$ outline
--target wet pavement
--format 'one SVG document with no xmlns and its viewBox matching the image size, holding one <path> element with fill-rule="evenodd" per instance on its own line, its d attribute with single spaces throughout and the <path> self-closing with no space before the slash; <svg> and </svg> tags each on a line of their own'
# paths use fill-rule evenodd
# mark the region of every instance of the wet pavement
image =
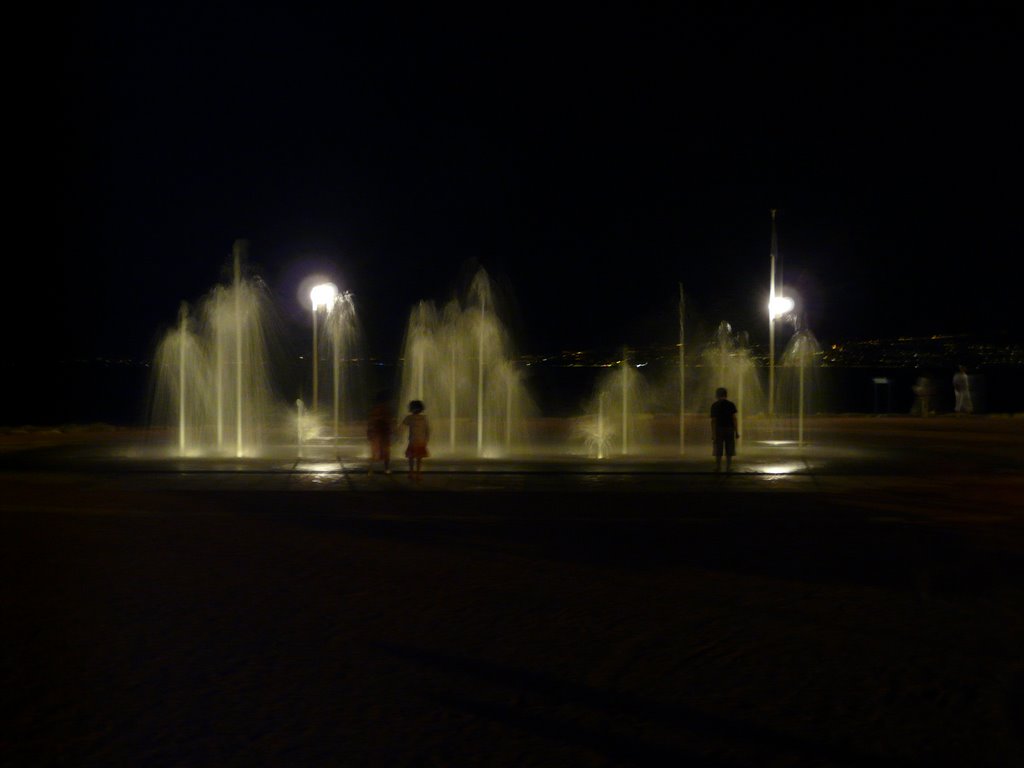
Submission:
<svg viewBox="0 0 1024 768">
<path fill-rule="evenodd" d="M 0 578 L 6 625 L 4 687 L 14 711 L 10 754 L 21 764 L 106 765 L 692 765 L 697 766 L 1018 765 L 1024 758 L 1019 726 L 1024 709 L 1024 419 L 853 419 L 817 421 L 810 446 L 744 445 L 731 473 L 716 473 L 704 452 L 600 460 L 551 452 L 502 460 L 429 458 L 422 479 L 368 472 L 361 445 L 306 447 L 259 458 L 179 458 L 132 433 L 15 435 L 0 441 Z"/>
<path fill-rule="evenodd" d="M 956 419 L 951 417 L 927 419 L 834 418 L 817 421 L 804 446 L 791 441 L 741 443 L 731 472 L 717 471 L 707 451 L 690 444 L 681 455 L 677 447 L 656 446 L 629 456 L 613 455 L 600 460 L 572 448 L 539 445 L 529 453 L 497 458 L 447 457 L 443 447 L 425 461 L 422 477 L 410 484 L 405 460 L 396 449 L 390 475 L 383 472 L 380 464 L 370 467 L 362 441 L 267 447 L 257 456 L 179 456 L 166 437 L 147 433 L 108 434 L 101 440 L 64 441 L 56 434 L 50 446 L 0 451 L 0 472 L 60 472 L 119 478 L 140 486 L 176 488 L 233 488 L 307 490 L 333 489 L 366 492 L 414 490 L 585 490 L 636 486 L 637 491 L 716 487 L 727 481 L 735 489 L 777 488 L 818 490 L 850 484 L 855 486 L 890 485 L 892 480 L 930 480 L 940 484 L 948 477 L 1012 478 L 1024 473 L 1024 417 Z"/>
</svg>

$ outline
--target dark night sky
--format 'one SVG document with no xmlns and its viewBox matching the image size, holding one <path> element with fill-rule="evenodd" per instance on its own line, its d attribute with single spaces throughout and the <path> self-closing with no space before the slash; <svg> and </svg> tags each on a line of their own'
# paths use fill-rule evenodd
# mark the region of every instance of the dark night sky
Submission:
<svg viewBox="0 0 1024 768">
<path fill-rule="evenodd" d="M 919 333 L 1022 331 L 1020 202 L 1019 25 L 1016 16 L 878 15 L 850 17 L 661 15 L 615 10 L 528 14 L 488 5 L 476 15 L 369 13 L 341 10 L 174 4 L 158 7 L 99 4 L 73 10 L 65 19 L 61 100 L 60 259 L 65 289 L 59 314 L 78 354 L 147 355 L 159 327 L 173 322 L 180 299 L 196 300 L 220 279 L 235 237 L 250 239 L 252 260 L 274 291 L 282 314 L 305 321 L 295 298 L 296 281 L 315 266 L 332 268 L 339 283 L 355 292 L 371 353 L 395 356 L 408 309 L 419 298 L 446 299 L 473 258 L 507 283 L 518 305 L 522 349 L 540 351 L 673 340 L 676 283 L 685 282 L 694 312 L 709 324 L 725 318 L 763 343 L 771 207 L 777 208 L 786 281 L 803 297 L 808 324 L 824 340 Z"/>
</svg>

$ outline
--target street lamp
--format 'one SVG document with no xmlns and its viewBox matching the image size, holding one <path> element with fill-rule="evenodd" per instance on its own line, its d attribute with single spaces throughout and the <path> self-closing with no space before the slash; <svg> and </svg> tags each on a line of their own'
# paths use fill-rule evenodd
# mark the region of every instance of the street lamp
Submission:
<svg viewBox="0 0 1024 768">
<path fill-rule="evenodd" d="M 778 293 L 776 287 L 776 264 L 778 253 L 776 225 L 776 209 L 771 209 L 772 222 L 770 260 L 770 288 L 768 305 L 769 325 L 769 375 L 768 394 L 769 398 L 768 413 L 770 418 L 774 418 L 775 382 L 774 370 L 775 366 L 775 320 L 792 312 L 794 308 L 794 301 L 790 298 L 781 295 L 782 289 L 781 268 L 779 282 Z"/>
<path fill-rule="evenodd" d="M 792 312 L 795 305 L 792 298 L 773 294 L 768 301 L 769 324 L 769 416 L 774 417 L 774 396 L 775 392 L 774 379 L 775 357 L 775 320 Z"/>
<path fill-rule="evenodd" d="M 332 307 L 338 292 L 336 286 L 332 283 L 323 283 L 315 286 L 311 289 L 310 296 L 312 307 L 313 335 L 313 373 L 312 406 L 313 411 L 317 411 L 318 401 L 318 351 L 317 328 L 317 314 L 319 309 Z"/>
<path fill-rule="evenodd" d="M 793 299 L 785 296 L 775 296 L 769 299 L 768 307 L 770 315 L 773 319 L 789 314 L 793 310 L 795 305 Z"/>
</svg>

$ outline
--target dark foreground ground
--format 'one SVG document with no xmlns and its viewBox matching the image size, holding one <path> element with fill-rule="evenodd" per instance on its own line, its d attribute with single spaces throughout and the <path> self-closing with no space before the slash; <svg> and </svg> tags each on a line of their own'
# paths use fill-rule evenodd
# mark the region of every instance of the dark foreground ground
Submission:
<svg viewBox="0 0 1024 768">
<path fill-rule="evenodd" d="M 19 765 L 366 765 L 1007 766 L 1024 764 L 1024 426 L 1019 421 L 861 421 L 828 425 L 832 438 L 860 447 L 855 453 L 761 456 L 727 477 L 705 473 L 707 463 L 624 465 L 610 475 L 587 464 L 503 469 L 436 463 L 419 484 L 399 475 L 366 477 L 360 466 L 248 464 L 243 472 L 208 473 L 200 466 L 84 461 L 82 437 L 10 438 L 0 462 L 4 691 L 8 714 L 4 750 Z"/>
</svg>

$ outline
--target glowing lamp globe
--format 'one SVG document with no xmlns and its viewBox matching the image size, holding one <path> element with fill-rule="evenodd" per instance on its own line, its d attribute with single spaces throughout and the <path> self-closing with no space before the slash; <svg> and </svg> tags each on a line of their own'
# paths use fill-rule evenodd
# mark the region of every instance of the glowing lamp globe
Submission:
<svg viewBox="0 0 1024 768">
<path fill-rule="evenodd" d="M 310 293 L 310 297 L 314 311 L 322 307 L 328 307 L 332 306 L 338 293 L 337 287 L 331 283 L 323 283 L 313 287 Z"/>
<path fill-rule="evenodd" d="M 768 304 L 769 313 L 770 317 L 774 319 L 787 314 L 793 310 L 795 305 L 792 298 L 781 296 L 776 296 L 771 298 Z"/>
</svg>

